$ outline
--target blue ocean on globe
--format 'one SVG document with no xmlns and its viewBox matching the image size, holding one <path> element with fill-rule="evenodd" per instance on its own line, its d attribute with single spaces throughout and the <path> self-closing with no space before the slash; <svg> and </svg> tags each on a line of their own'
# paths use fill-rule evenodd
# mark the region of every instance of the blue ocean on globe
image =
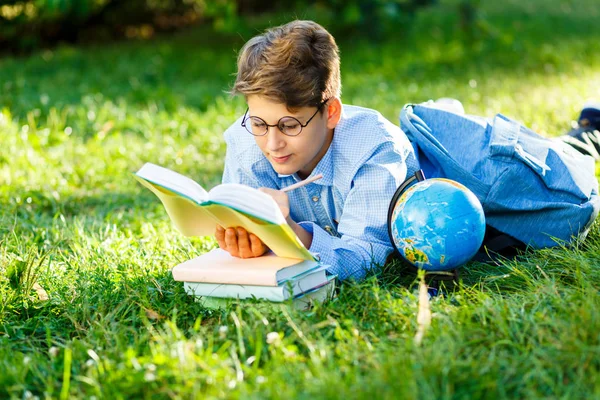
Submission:
<svg viewBox="0 0 600 400">
<path fill-rule="evenodd" d="M 434 178 L 419 182 L 407 189 L 400 197 L 394 206 L 390 221 L 392 238 L 397 249 L 404 258 L 416 267 L 431 271 L 442 271 L 456 268 L 467 262 L 476 254 L 482 243 L 485 232 L 485 218 L 481 204 L 475 195 L 463 185 L 455 181 L 439 178 Z"/>
</svg>

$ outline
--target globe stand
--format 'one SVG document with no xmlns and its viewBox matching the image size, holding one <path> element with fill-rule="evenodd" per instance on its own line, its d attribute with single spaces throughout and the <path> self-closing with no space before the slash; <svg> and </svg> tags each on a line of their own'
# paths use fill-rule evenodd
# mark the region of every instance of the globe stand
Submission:
<svg viewBox="0 0 600 400">
<path fill-rule="evenodd" d="M 425 280 L 430 296 L 434 297 L 440 294 L 444 294 L 446 290 L 453 290 L 460 286 L 459 275 L 458 268 L 446 271 L 425 271 Z M 418 268 L 411 265 L 414 270 L 418 272 Z"/>
</svg>

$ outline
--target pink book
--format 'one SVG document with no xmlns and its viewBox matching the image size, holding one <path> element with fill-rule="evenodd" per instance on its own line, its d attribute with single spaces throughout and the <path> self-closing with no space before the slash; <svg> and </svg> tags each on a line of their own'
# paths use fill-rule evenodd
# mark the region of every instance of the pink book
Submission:
<svg viewBox="0 0 600 400">
<path fill-rule="evenodd" d="M 271 253 L 259 257 L 243 259 L 232 256 L 224 250 L 217 248 L 205 254 L 177 265 L 171 270 L 175 281 L 246 285 L 269 286 L 277 286 L 282 282 L 317 268 L 321 265 L 316 260 L 306 260 L 278 257 Z"/>
</svg>

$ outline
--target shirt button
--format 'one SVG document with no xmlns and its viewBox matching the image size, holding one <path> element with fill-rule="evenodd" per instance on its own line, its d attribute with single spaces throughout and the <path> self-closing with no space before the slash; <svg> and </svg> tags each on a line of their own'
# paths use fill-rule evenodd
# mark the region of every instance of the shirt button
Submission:
<svg viewBox="0 0 600 400">
<path fill-rule="evenodd" d="M 313 196 L 312 199 L 313 202 L 317 202 L 319 201 L 319 197 L 317 196 Z"/>
<path fill-rule="evenodd" d="M 327 232 L 331 233 L 332 229 L 332 227 L 328 225 L 327 224 L 324 228 Z"/>
</svg>

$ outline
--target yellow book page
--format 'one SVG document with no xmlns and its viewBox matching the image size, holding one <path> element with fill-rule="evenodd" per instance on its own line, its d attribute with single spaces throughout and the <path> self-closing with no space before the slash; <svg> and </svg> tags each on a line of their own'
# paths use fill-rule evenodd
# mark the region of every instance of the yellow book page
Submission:
<svg viewBox="0 0 600 400">
<path fill-rule="evenodd" d="M 156 195 L 160 200 L 164 206 L 169 216 L 177 229 L 186 236 L 203 236 L 214 235 L 216 226 L 216 222 L 212 215 L 201 206 L 189 199 L 181 196 L 161 187 L 136 176 L 137 180 Z"/>
<path fill-rule="evenodd" d="M 256 235 L 279 257 L 296 258 L 307 260 L 315 260 L 314 256 L 306 249 L 300 240 L 293 231 L 290 226 L 286 224 L 278 225 L 263 221 L 257 218 L 253 218 L 243 213 L 223 205 L 214 203 L 204 206 L 208 210 L 222 227 L 235 227 L 239 226 Z"/>
</svg>

